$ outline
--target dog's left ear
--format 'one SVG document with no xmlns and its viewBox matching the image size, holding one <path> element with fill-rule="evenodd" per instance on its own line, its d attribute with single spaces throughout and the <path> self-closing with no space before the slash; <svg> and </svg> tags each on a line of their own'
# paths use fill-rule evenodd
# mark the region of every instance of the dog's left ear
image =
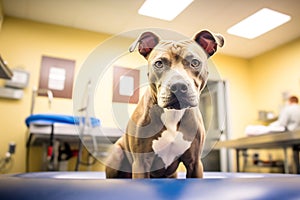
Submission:
<svg viewBox="0 0 300 200">
<path fill-rule="evenodd" d="M 194 39 L 206 52 L 208 56 L 209 57 L 213 55 L 217 50 L 217 46 L 222 47 L 224 44 L 224 39 L 222 35 L 218 34 L 214 34 L 206 30 L 203 30 L 195 35 Z"/>
<path fill-rule="evenodd" d="M 140 54 L 147 58 L 150 53 L 154 47 L 158 44 L 160 39 L 159 38 L 157 35 L 151 32 L 143 32 L 134 43 L 130 46 L 129 51 L 132 52 L 134 51 L 137 46 L 138 46 L 138 50 Z"/>
</svg>

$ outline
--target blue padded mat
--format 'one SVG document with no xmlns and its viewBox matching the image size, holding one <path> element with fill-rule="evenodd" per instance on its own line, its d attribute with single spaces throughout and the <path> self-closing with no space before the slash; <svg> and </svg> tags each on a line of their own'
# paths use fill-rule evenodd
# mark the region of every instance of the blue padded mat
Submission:
<svg viewBox="0 0 300 200">
<path fill-rule="evenodd" d="M 53 114 L 33 114 L 26 118 L 25 123 L 28 128 L 31 123 L 42 124 L 46 124 L 61 123 L 78 125 L 80 121 L 81 120 L 85 120 L 85 118 L 81 117 L 73 116 L 69 115 Z M 92 126 L 97 127 L 95 126 L 100 126 L 100 120 L 92 117 L 93 118 L 90 118 Z"/>
</svg>

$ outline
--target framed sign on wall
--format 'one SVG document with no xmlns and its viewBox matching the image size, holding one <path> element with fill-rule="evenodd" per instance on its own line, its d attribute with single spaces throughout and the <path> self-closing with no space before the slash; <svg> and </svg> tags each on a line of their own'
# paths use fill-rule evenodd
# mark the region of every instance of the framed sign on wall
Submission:
<svg viewBox="0 0 300 200">
<path fill-rule="evenodd" d="M 139 74 L 139 70 L 135 69 L 119 67 L 115 66 L 113 70 L 113 102 L 126 103 L 131 103 L 135 104 L 138 103 L 139 99 Z"/>
<path fill-rule="evenodd" d="M 39 85 L 39 89 L 44 89 L 53 91 L 52 92 L 54 97 L 65 98 L 72 98 L 73 83 L 74 77 L 75 60 L 72 60 L 52 57 L 46 56 L 42 56 Z M 38 94 L 42 96 L 44 94 Z"/>
</svg>

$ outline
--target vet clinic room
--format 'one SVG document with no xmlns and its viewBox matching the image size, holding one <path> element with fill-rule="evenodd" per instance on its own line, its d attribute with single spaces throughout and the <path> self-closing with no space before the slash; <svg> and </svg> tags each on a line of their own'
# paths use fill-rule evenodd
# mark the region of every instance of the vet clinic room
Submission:
<svg viewBox="0 0 300 200">
<path fill-rule="evenodd" d="M 300 164 L 299 160 L 300 142 L 300 43 L 300 5 L 298 0 L 210 0 L 72 0 L 0 0 L 0 199 L 121 199 L 300 199 Z"/>
</svg>

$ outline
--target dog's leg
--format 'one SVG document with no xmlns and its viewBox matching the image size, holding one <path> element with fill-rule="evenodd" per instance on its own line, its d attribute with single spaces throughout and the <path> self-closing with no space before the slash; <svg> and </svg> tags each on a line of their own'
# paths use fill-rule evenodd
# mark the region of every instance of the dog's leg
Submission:
<svg viewBox="0 0 300 200">
<path fill-rule="evenodd" d="M 203 178 L 203 166 L 201 161 L 199 160 L 197 164 L 195 166 L 194 173 L 193 171 L 192 178 Z"/>
<path fill-rule="evenodd" d="M 150 174 L 152 163 L 153 165 L 154 154 L 148 150 L 147 149 L 146 144 L 145 147 L 146 151 L 141 153 L 135 153 L 133 158 L 132 171 L 132 178 L 150 178 Z"/>
<path fill-rule="evenodd" d="M 143 178 L 150 178 L 150 172 L 146 172 L 145 170 L 145 166 L 144 168 L 143 164 L 138 161 L 134 161 L 132 167 L 133 171 L 132 176 L 132 178 L 136 179 Z"/>
<path fill-rule="evenodd" d="M 186 168 L 187 172 L 186 173 L 186 178 L 203 178 L 203 167 L 202 162 L 200 159 L 201 151 L 195 152 L 193 151 L 192 153 L 191 149 L 196 149 L 194 148 L 190 148 L 185 154 L 183 158 L 183 163 Z M 200 146 L 198 142 L 196 142 L 192 145 L 199 146 L 201 150 L 204 142 L 199 142 L 202 144 Z M 198 138 L 200 141 L 204 141 L 203 140 L 204 137 L 202 133 L 201 135 L 199 135 L 201 138 L 202 139 Z M 195 141 L 197 141 L 196 139 Z"/>
<path fill-rule="evenodd" d="M 134 161 L 132 167 L 132 178 L 150 178 L 151 164 L 152 166 L 153 159 L 153 155 L 147 155 L 152 153 L 145 153 L 145 155 L 142 154 L 135 156 Z"/>
<path fill-rule="evenodd" d="M 199 160 L 197 160 L 196 163 L 185 164 L 187 170 L 186 174 L 186 178 L 203 178 L 203 166 L 201 161 Z"/>
<path fill-rule="evenodd" d="M 121 137 L 113 146 L 111 150 L 109 151 L 109 155 L 106 161 L 105 162 L 106 168 L 105 170 L 107 179 L 108 178 L 131 178 L 131 171 L 129 163 L 124 153 L 123 144 L 123 137 Z"/>
</svg>

